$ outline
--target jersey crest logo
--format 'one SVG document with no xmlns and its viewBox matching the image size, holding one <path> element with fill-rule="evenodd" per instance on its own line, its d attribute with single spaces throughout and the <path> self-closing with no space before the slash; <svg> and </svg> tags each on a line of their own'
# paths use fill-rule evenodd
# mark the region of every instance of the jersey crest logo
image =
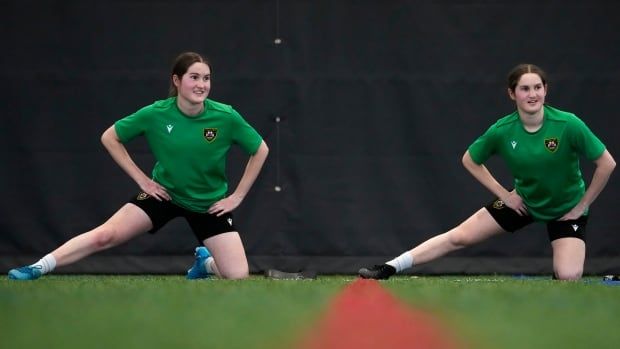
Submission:
<svg viewBox="0 0 620 349">
<path fill-rule="evenodd" d="M 204 137 L 209 143 L 213 141 L 217 136 L 217 128 L 205 128 L 203 132 L 203 135 Z"/>
<path fill-rule="evenodd" d="M 558 138 L 554 137 L 552 138 L 548 138 L 544 140 L 544 143 L 547 150 L 553 153 L 554 152 L 556 151 L 559 145 L 559 141 Z"/>
<path fill-rule="evenodd" d="M 503 209 L 505 206 L 504 202 L 501 200 L 498 199 L 493 202 L 492 207 L 495 209 Z"/>
</svg>

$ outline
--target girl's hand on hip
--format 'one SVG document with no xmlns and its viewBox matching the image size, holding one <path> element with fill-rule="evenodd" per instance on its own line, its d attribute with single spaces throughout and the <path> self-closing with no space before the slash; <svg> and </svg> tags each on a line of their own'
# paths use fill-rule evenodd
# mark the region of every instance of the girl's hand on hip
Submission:
<svg viewBox="0 0 620 349">
<path fill-rule="evenodd" d="M 522 198 L 517 194 L 515 190 L 512 190 L 507 197 L 502 199 L 505 205 L 514 210 L 517 214 L 521 216 L 528 215 L 527 208 L 524 203 Z"/>
<path fill-rule="evenodd" d="M 150 179 L 146 182 L 140 185 L 142 191 L 160 201 L 164 200 L 167 201 L 171 200 L 171 198 L 167 192 L 165 188 L 158 183 Z"/>
<path fill-rule="evenodd" d="M 207 212 L 210 214 L 215 214 L 216 216 L 220 216 L 226 213 L 231 212 L 239 206 L 243 199 L 236 196 L 232 195 L 213 203 Z"/>
<path fill-rule="evenodd" d="M 578 205 L 565 214 L 565 215 L 558 219 L 558 221 L 575 220 L 579 218 L 584 214 L 586 209 L 580 205 L 578 203 Z"/>
</svg>

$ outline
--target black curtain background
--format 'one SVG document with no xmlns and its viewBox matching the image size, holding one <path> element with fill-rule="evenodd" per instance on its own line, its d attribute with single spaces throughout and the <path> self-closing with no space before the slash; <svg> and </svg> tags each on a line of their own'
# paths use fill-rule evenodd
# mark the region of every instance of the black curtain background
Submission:
<svg viewBox="0 0 620 349">
<path fill-rule="evenodd" d="M 249 196 L 235 214 L 254 273 L 269 268 L 292 270 L 311 268 L 323 273 L 353 273 L 361 266 L 382 262 L 462 221 L 493 197 L 461 167 L 460 159 L 467 146 L 495 120 L 515 109 L 505 92 L 505 76 L 512 66 L 526 61 L 542 66 L 550 74 L 549 104 L 578 114 L 604 142 L 614 156 L 619 157 L 617 102 L 620 96 L 620 5 L 612 1 L 302 1 L 160 1 L 17 1 L 1 3 L 0 108 L 2 115 L 0 137 L 1 185 L 0 265 L 3 270 L 33 262 L 68 239 L 102 223 L 139 189 L 113 161 L 99 142 L 100 135 L 112 122 L 167 95 L 169 69 L 175 56 L 182 51 L 198 51 L 209 57 L 213 66 L 212 99 L 233 105 L 263 136 L 272 149 L 267 164 Z M 183 273 L 191 263 L 196 240 L 184 221 L 175 220 L 155 235 L 147 235 L 56 271 L 62 273 Z M 414 269 L 418 273 L 551 273 L 551 252 L 544 226 L 537 224 L 513 235 L 506 235 Z M 593 206 L 588 231 L 587 274 L 617 272 L 620 267 L 620 225 L 616 219 L 619 182 L 616 174 Z M 154 161 L 143 141 L 129 144 L 131 155 L 149 173 Z M 229 160 L 231 186 L 235 186 L 248 158 L 234 149 Z M 507 187 L 511 180 L 499 159 L 486 164 Z M 587 182 L 591 179 L 592 163 L 582 162 Z"/>
</svg>

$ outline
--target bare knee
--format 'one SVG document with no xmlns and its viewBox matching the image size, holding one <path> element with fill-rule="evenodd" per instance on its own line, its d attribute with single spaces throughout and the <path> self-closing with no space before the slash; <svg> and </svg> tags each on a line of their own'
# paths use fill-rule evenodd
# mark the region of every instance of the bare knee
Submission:
<svg viewBox="0 0 620 349">
<path fill-rule="evenodd" d="M 556 270 L 555 271 L 555 275 L 556 279 L 560 280 L 564 280 L 568 281 L 573 280 L 579 280 L 582 276 L 583 272 L 583 268 L 575 267 L 571 267 L 573 268 L 560 268 Z"/>
<path fill-rule="evenodd" d="M 563 280 L 577 280 L 581 278 L 583 271 L 585 256 L 585 242 L 581 239 L 569 237 L 552 240 L 553 256 L 553 267 L 556 279 Z"/>
<path fill-rule="evenodd" d="M 467 234 L 466 230 L 464 230 L 461 224 L 448 232 L 449 242 L 456 248 L 462 248 L 470 246 L 474 244 L 474 242 L 470 234 Z"/>
<path fill-rule="evenodd" d="M 238 266 L 226 268 L 225 270 L 220 269 L 220 275 L 222 278 L 234 280 L 243 279 L 249 277 L 249 269 L 247 265 L 243 266 Z"/>
<path fill-rule="evenodd" d="M 217 269 L 217 273 L 221 278 L 237 280 L 249 277 L 249 269 L 246 255 L 238 232 L 234 231 L 220 234 L 207 238 L 204 242 L 212 253 L 215 261 L 215 269 Z"/>
<path fill-rule="evenodd" d="M 97 250 L 101 250 L 109 248 L 114 246 L 118 243 L 116 238 L 118 235 L 116 230 L 113 226 L 107 225 L 102 225 L 96 229 L 91 232 L 92 236 L 92 240 L 91 241 L 94 246 Z"/>
</svg>

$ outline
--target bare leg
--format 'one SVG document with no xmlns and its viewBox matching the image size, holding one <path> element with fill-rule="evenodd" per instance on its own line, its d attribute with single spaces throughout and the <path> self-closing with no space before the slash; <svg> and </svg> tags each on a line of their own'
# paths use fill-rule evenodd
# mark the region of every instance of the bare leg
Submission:
<svg viewBox="0 0 620 349">
<path fill-rule="evenodd" d="M 215 261 L 212 266 L 213 271 L 220 277 L 228 279 L 242 279 L 249 276 L 249 268 L 244 248 L 238 232 L 228 232 L 213 236 L 204 240 L 204 244 L 212 254 Z"/>
<path fill-rule="evenodd" d="M 122 207 L 111 217 L 103 224 L 92 230 L 77 236 L 69 240 L 52 252 L 52 254 L 55 258 L 58 266 L 68 265 L 94 253 L 116 246 L 129 240 L 151 229 L 152 225 L 151 221 L 144 211 L 133 204 L 128 203 Z"/>
<path fill-rule="evenodd" d="M 416 265 L 426 263 L 441 257 L 453 251 L 469 246 L 474 245 L 487 239 L 505 232 L 485 208 L 482 208 L 475 213 L 459 225 L 445 233 L 441 234 L 429 239 L 417 246 L 413 248 L 410 252 Z"/>
<path fill-rule="evenodd" d="M 553 267 L 556 278 L 560 280 L 577 280 L 581 278 L 585 261 L 586 247 L 585 242 L 580 239 L 572 237 L 563 238 L 557 239 L 551 242 L 553 251 Z"/>
<path fill-rule="evenodd" d="M 361 268 L 358 273 L 362 278 L 371 279 L 387 279 L 392 275 L 414 265 L 426 263 L 439 258 L 453 251 L 476 244 L 489 238 L 505 232 L 485 208 L 481 208 L 458 226 L 444 233 L 435 236 L 429 239 L 385 264 L 369 268 Z"/>
</svg>

